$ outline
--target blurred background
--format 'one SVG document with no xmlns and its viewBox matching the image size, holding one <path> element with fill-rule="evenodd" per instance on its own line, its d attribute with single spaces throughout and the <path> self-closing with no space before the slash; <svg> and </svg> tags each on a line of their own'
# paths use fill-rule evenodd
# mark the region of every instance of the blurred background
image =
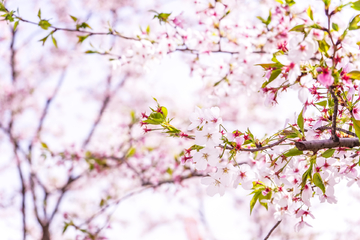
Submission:
<svg viewBox="0 0 360 240">
<path fill-rule="evenodd" d="M 150 112 L 149 107 L 156 107 L 154 97 L 168 109 L 174 125 L 185 131 L 190 123 L 189 117 L 196 107 L 220 106 L 225 127 L 245 131 L 248 127 L 259 138 L 272 133 L 284 126 L 286 119 L 292 120 L 303 109 L 296 92 L 290 89 L 278 98 L 277 106 L 264 105 L 266 99 L 259 90 L 264 79 L 262 69 L 254 64 L 271 61 L 271 54 L 257 54 L 251 53 L 265 49 L 267 53 L 275 52 L 277 42 L 269 42 L 276 31 L 276 21 L 283 13 L 274 16 L 274 32 L 265 32 L 263 25 L 256 16 L 267 17 L 271 8 L 274 12 L 278 4 L 274 1 L 222 1 L 230 6 L 231 12 L 226 24 L 235 28 L 229 30 L 236 38 L 239 54 L 203 54 L 180 51 L 154 56 L 132 41 L 108 35 L 96 35 L 88 37 L 81 43 L 77 43 L 84 34 L 58 30 L 41 42 L 53 29 L 44 30 L 35 24 L 20 22 L 15 33 L 11 22 L 0 21 L 0 157 L 0 228 L 2 239 L 128 239 L 263 239 L 274 225 L 273 210 L 256 206 L 250 217 L 250 193 L 240 189 L 227 190 L 224 196 L 208 197 L 199 177 L 191 177 L 194 170 L 190 165 L 180 165 L 182 151 L 192 145 L 192 141 L 170 138 L 155 132 L 145 134 L 140 124 L 141 113 Z M 108 32 L 110 27 L 125 36 L 144 36 L 155 40 L 166 36 L 174 31 L 168 24 L 160 24 L 151 10 L 161 13 L 171 13 L 171 17 L 179 17 L 184 25 L 182 29 L 204 30 L 213 28 L 213 19 L 201 13 L 212 1 L 143 0 L 129 1 L 125 0 L 27 1 L 5 1 L 5 7 L 24 19 L 37 23 L 39 8 L 42 17 L 57 27 L 74 29 L 76 24 L 70 15 L 77 18 L 78 23 L 85 22 L 90 26 L 86 31 Z M 287 215 L 269 239 L 360 239 L 356 227 L 360 219 L 356 210 L 360 197 L 357 186 L 348 187 L 344 183 L 335 187 L 338 198 L 337 205 L 321 204 L 314 200 L 313 213 L 316 217 L 307 221 L 314 227 L 304 229 L 299 233 L 294 232 L 295 218 Z M 315 12 L 321 15 L 322 1 L 303 1 L 290 10 L 302 14 L 302 10 L 311 3 Z M 232 70 L 229 82 L 223 81 L 215 87 L 213 86 Z M 288 22 L 288 28 L 296 23 L 296 19 Z M 90 50 L 102 54 L 84 54 Z M 149 58 L 136 57 L 148 54 Z M 56 48 L 51 37 L 56 39 Z"/>
</svg>

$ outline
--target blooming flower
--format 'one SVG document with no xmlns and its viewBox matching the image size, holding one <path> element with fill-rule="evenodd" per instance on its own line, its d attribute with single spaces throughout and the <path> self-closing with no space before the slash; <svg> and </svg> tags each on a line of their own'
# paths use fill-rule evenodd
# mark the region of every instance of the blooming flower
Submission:
<svg viewBox="0 0 360 240">
<path fill-rule="evenodd" d="M 318 77 L 317 78 L 320 83 L 326 87 L 328 87 L 332 85 L 334 81 L 334 78 L 333 78 L 329 69 L 330 68 L 322 68 L 322 73 L 318 75 Z"/>
<path fill-rule="evenodd" d="M 210 173 L 209 175 L 210 175 L 209 177 L 205 177 L 201 179 L 201 183 L 208 186 L 206 190 L 207 194 L 212 197 L 213 196 L 218 193 L 221 195 L 219 196 L 223 196 L 225 192 L 225 186 L 220 180 L 220 179 L 214 176 L 214 173 Z"/>
<path fill-rule="evenodd" d="M 193 161 L 196 163 L 195 168 L 198 170 L 205 170 L 208 164 L 212 166 L 215 166 L 218 162 L 218 156 L 217 151 L 213 148 L 204 148 L 197 152 L 195 153 L 193 157 Z"/>
<path fill-rule="evenodd" d="M 312 227 L 311 225 L 306 222 L 302 220 L 301 221 L 297 223 L 294 227 L 294 230 L 297 232 L 299 232 L 302 228 L 306 226 L 311 227 Z"/>
<path fill-rule="evenodd" d="M 198 107 L 195 107 L 195 112 L 191 114 L 189 120 L 190 118 L 191 123 L 189 127 L 188 126 L 188 130 L 191 130 L 197 127 L 200 127 L 204 125 L 205 123 L 205 119 L 203 111 Z"/>
<path fill-rule="evenodd" d="M 196 131 L 195 134 L 195 144 L 198 145 L 205 145 L 208 147 L 212 147 L 217 146 L 221 143 L 221 139 L 222 135 L 218 130 L 210 128 L 204 127 L 202 131 Z"/>
</svg>

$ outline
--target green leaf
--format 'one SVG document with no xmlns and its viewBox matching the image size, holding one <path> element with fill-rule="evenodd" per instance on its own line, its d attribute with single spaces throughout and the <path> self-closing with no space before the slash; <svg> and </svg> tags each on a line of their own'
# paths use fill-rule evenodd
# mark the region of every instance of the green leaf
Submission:
<svg viewBox="0 0 360 240">
<path fill-rule="evenodd" d="M 98 51 L 88 50 L 84 53 L 88 54 L 99 53 Z"/>
<path fill-rule="evenodd" d="M 41 9 L 39 9 L 38 13 L 37 17 L 38 16 L 41 21 Z"/>
<path fill-rule="evenodd" d="M 0 4 L 0 11 L 3 12 L 7 12 L 7 11 L 3 3 L 1 1 Z"/>
<path fill-rule="evenodd" d="M 52 39 L 52 41 L 55 47 L 58 48 L 57 42 L 55 38 L 54 39 L 53 35 L 51 35 Z"/>
<path fill-rule="evenodd" d="M 168 17 L 172 14 L 170 13 L 157 13 L 156 11 L 152 10 L 150 10 L 150 12 L 154 12 L 158 14 L 154 15 L 153 19 L 157 18 L 157 20 L 158 18 L 160 23 L 164 22 L 166 23 L 168 19 Z"/>
<path fill-rule="evenodd" d="M 16 21 L 14 24 L 14 30 L 13 31 L 15 32 L 19 23 L 19 21 Z"/>
<path fill-rule="evenodd" d="M 266 85 L 267 85 L 277 78 L 280 74 L 282 71 L 282 69 L 276 69 L 274 70 L 273 70 L 269 79 L 269 80 L 263 83 L 262 88 L 266 87 Z"/>
<path fill-rule="evenodd" d="M 360 0 L 359 1 L 353 2 L 351 3 L 351 7 L 356 10 L 359 11 L 360 11 Z"/>
<path fill-rule="evenodd" d="M 77 18 L 71 15 L 70 16 L 75 23 L 77 20 Z"/>
<path fill-rule="evenodd" d="M 250 216 L 251 214 L 253 209 L 260 195 L 261 193 L 262 195 L 262 191 L 256 191 L 251 201 L 250 202 Z"/>
<path fill-rule="evenodd" d="M 325 4 L 325 8 L 328 9 L 331 3 L 331 0 L 323 0 L 324 4 Z"/>
<path fill-rule="evenodd" d="M 330 149 L 326 150 L 323 154 L 322 152 L 322 157 L 327 158 L 332 157 L 335 151 L 335 149 Z"/>
<path fill-rule="evenodd" d="M 249 128 L 248 127 L 246 134 L 248 134 L 251 140 L 254 141 L 255 141 L 254 135 L 252 134 Z"/>
<path fill-rule="evenodd" d="M 355 132 L 358 138 L 360 139 L 360 120 L 357 120 L 353 118 L 350 119 L 352 120 L 355 130 Z"/>
<path fill-rule="evenodd" d="M 317 171 L 313 176 L 313 181 L 315 185 L 316 186 L 320 188 L 325 195 L 325 187 L 322 179 L 319 173 Z"/>
<path fill-rule="evenodd" d="M 282 63 L 276 62 L 278 63 L 273 63 L 261 64 L 257 64 L 254 66 L 260 66 L 264 68 L 266 70 L 270 68 L 281 68 L 285 65 L 280 64 Z"/>
<path fill-rule="evenodd" d="M 64 234 L 66 231 L 69 225 L 69 224 L 65 222 L 65 223 L 62 234 Z"/>
<path fill-rule="evenodd" d="M 161 110 L 163 114 L 164 119 L 167 117 L 168 113 L 168 112 L 167 108 L 166 108 L 162 106 L 161 109 Z"/>
<path fill-rule="evenodd" d="M 270 9 L 269 14 L 269 15 L 267 19 L 268 20 L 266 20 L 259 16 L 257 16 L 258 19 L 262 21 L 262 23 L 264 23 L 267 27 L 271 22 L 271 18 L 272 14 Z"/>
<path fill-rule="evenodd" d="M 172 175 L 173 174 L 173 170 L 172 169 L 168 167 L 166 171 L 169 175 Z"/>
<path fill-rule="evenodd" d="M 42 39 L 38 40 L 44 43 L 43 44 L 42 43 L 43 47 L 47 39 L 50 35 L 51 34 L 48 35 Z"/>
<path fill-rule="evenodd" d="M 47 30 L 48 30 L 48 28 L 52 25 L 47 21 L 49 20 L 40 20 L 38 24 L 38 27 L 39 25 L 42 29 Z"/>
<path fill-rule="evenodd" d="M 327 105 L 327 100 L 325 100 L 320 102 L 314 103 L 317 105 L 321 106 L 325 108 Z"/>
<path fill-rule="evenodd" d="M 313 157 L 312 155 L 310 162 L 310 166 L 306 172 L 305 171 L 302 177 L 302 181 L 301 186 L 303 189 L 306 184 L 307 180 L 308 179 L 312 179 L 313 164 L 314 165 L 316 161 L 316 155 L 314 155 Z"/>
<path fill-rule="evenodd" d="M 304 121 L 303 114 L 303 110 L 302 110 L 298 117 L 297 122 L 298 125 L 300 129 L 304 136 Z"/>
<path fill-rule="evenodd" d="M 309 6 L 306 12 L 307 12 L 307 14 L 311 20 L 315 20 L 313 18 L 313 12 L 310 6 Z"/>
<path fill-rule="evenodd" d="M 281 0 L 274 0 L 277 2 L 281 4 L 283 4 L 285 3 Z"/>
<path fill-rule="evenodd" d="M 332 23 L 332 27 L 335 31 L 339 31 L 339 27 L 338 24 L 334 23 Z"/>
<path fill-rule="evenodd" d="M 137 122 L 136 114 L 134 110 L 132 110 L 130 114 L 131 116 L 131 123 L 134 124 Z"/>
<path fill-rule="evenodd" d="M 193 145 L 192 147 L 191 145 L 191 150 L 196 150 L 198 152 L 205 147 L 198 145 Z"/>
<path fill-rule="evenodd" d="M 150 26 L 148 25 L 146 29 L 146 32 L 148 36 L 150 33 Z"/>
<path fill-rule="evenodd" d="M 324 40 L 319 40 L 317 41 L 319 45 L 319 51 L 323 53 L 326 57 L 329 57 L 328 53 L 327 53 L 330 47 L 330 45 L 323 39 Z"/>
<path fill-rule="evenodd" d="M 273 70 L 271 75 L 268 81 L 271 82 L 277 78 L 280 74 L 282 71 L 282 69 L 276 69 L 274 70 Z"/>
<path fill-rule="evenodd" d="M 126 155 L 126 158 L 129 158 L 133 156 L 136 152 L 136 148 L 132 147 L 128 150 L 128 151 Z"/>
<path fill-rule="evenodd" d="M 295 147 L 291 149 L 285 153 L 284 154 L 285 157 L 289 157 L 301 155 L 304 154 L 302 153 L 304 152 L 299 150 Z"/>
<path fill-rule="evenodd" d="M 41 146 L 45 149 L 49 149 L 47 144 L 43 142 L 41 142 Z"/>
<path fill-rule="evenodd" d="M 106 200 L 105 199 L 101 199 L 99 206 L 102 207 L 106 204 Z"/>
<path fill-rule="evenodd" d="M 349 24 L 349 28 L 347 29 L 352 30 L 356 30 L 360 28 L 358 25 L 358 24 L 360 20 L 360 14 L 358 15 L 357 15 L 353 18 Z"/>
<path fill-rule="evenodd" d="M 268 206 L 267 202 L 263 202 L 260 200 L 270 200 L 272 196 L 272 191 L 270 191 L 265 197 L 262 193 L 261 191 L 261 193 L 258 199 L 259 199 L 259 203 L 263 206 L 268 210 Z"/>
<path fill-rule="evenodd" d="M 0 16 L 5 18 L 4 19 L 4 20 L 12 22 L 14 21 L 14 11 L 10 11 L 12 12 L 6 12 L 6 14 Z"/>
<path fill-rule="evenodd" d="M 148 119 L 143 122 L 156 125 L 158 125 L 162 123 L 166 120 L 165 119 L 163 115 L 164 114 L 162 114 L 158 112 L 153 112 L 149 115 Z"/>
<path fill-rule="evenodd" d="M 86 22 L 82 22 L 84 23 L 78 24 L 76 25 L 76 29 L 79 30 L 81 28 L 86 29 L 87 28 L 92 29 Z"/>
<path fill-rule="evenodd" d="M 82 43 L 84 40 L 88 38 L 90 34 L 82 36 L 78 35 L 77 38 L 78 36 L 78 43 Z"/>
<path fill-rule="evenodd" d="M 289 31 L 304 32 L 305 28 L 305 26 L 303 23 L 302 25 L 298 25 L 289 30 Z"/>
<path fill-rule="evenodd" d="M 313 24 L 309 26 L 308 27 L 308 28 L 317 29 L 321 29 L 323 28 L 319 25 L 315 23 L 316 24 Z"/>
<path fill-rule="evenodd" d="M 290 7 L 296 3 L 294 0 L 285 0 L 287 5 L 291 6 Z"/>
<path fill-rule="evenodd" d="M 360 80 L 360 71 L 356 70 L 355 70 L 353 71 L 352 71 L 346 74 L 348 76 L 353 79 L 355 79 Z"/>
</svg>

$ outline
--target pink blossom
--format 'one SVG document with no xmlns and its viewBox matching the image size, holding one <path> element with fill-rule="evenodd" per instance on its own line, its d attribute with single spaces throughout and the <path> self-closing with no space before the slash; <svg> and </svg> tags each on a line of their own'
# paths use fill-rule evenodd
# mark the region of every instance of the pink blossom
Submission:
<svg viewBox="0 0 360 240">
<path fill-rule="evenodd" d="M 323 72 L 317 76 L 319 77 L 317 78 L 320 83 L 326 87 L 328 87 L 332 85 L 334 81 L 334 79 L 329 71 L 329 68 L 323 68 Z"/>
<path fill-rule="evenodd" d="M 311 225 L 306 222 L 302 220 L 301 221 L 297 223 L 294 227 L 294 230 L 297 232 L 299 232 L 302 228 L 306 226 L 311 227 L 312 227 Z"/>
</svg>

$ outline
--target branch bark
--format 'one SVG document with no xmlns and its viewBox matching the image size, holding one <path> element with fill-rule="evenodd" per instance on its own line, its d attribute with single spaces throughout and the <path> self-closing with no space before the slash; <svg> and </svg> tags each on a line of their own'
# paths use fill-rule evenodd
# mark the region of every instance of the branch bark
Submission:
<svg viewBox="0 0 360 240">
<path fill-rule="evenodd" d="M 343 147 L 352 148 L 358 146 L 360 146 L 359 139 L 357 138 L 339 138 L 339 142 L 335 142 L 331 139 L 325 140 L 317 140 L 305 141 L 295 142 L 295 145 L 299 150 L 304 151 L 306 150 L 315 152 L 321 149 L 328 149 L 338 147 Z"/>
<path fill-rule="evenodd" d="M 334 92 L 334 88 L 332 85 L 329 89 L 330 92 L 334 100 L 334 112 L 332 118 L 332 126 L 331 133 L 332 137 L 331 137 L 334 142 L 338 142 L 339 141 L 339 137 L 336 134 L 336 124 L 338 109 L 338 100 Z"/>
<path fill-rule="evenodd" d="M 281 222 L 281 220 L 277 222 L 269 232 L 265 238 L 263 239 L 266 240 L 267 240 L 275 229 L 278 227 Z"/>
</svg>

